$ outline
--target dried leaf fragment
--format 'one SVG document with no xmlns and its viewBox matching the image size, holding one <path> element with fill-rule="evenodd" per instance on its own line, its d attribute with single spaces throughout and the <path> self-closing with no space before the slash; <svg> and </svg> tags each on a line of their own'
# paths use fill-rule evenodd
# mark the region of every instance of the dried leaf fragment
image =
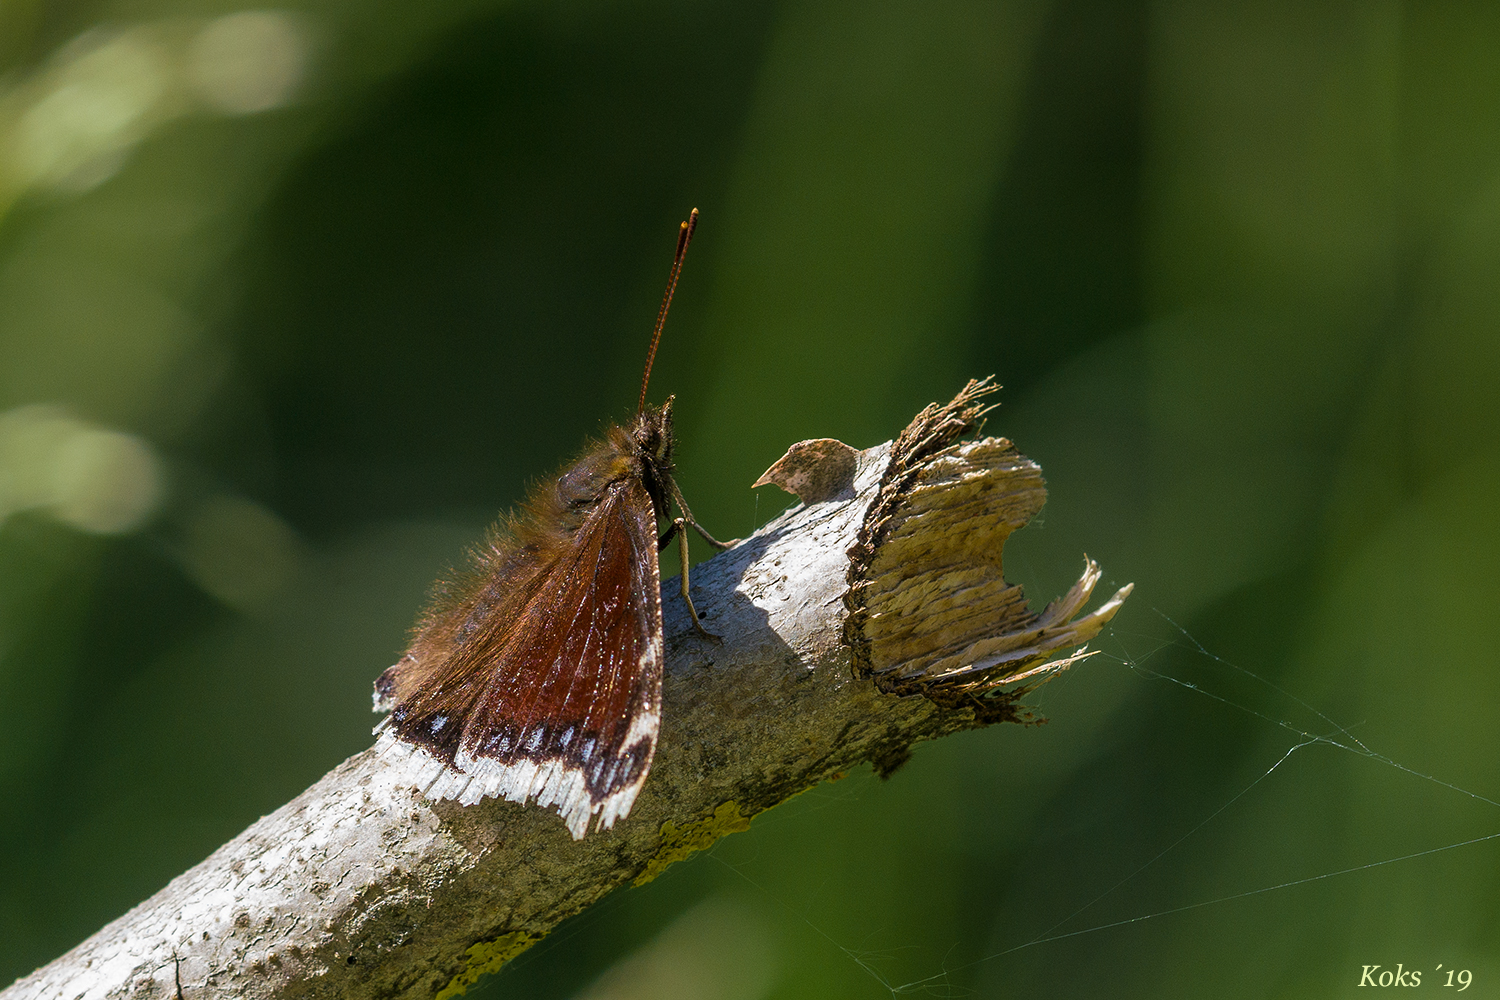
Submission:
<svg viewBox="0 0 1500 1000">
<path fill-rule="evenodd" d="M 821 438 L 806 440 L 793 444 L 782 458 L 778 459 L 752 486 L 776 485 L 799 498 L 805 504 L 810 505 L 845 496 L 852 497 L 858 450 L 836 439 Z"/>
</svg>

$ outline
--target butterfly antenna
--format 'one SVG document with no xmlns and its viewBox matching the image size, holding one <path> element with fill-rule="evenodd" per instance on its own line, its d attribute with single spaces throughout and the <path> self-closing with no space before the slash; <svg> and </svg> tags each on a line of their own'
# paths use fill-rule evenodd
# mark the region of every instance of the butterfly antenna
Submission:
<svg viewBox="0 0 1500 1000">
<path fill-rule="evenodd" d="M 656 322 L 643 375 L 640 397 L 638 404 L 638 413 L 644 412 L 650 373 L 665 321 L 680 273 L 685 254 L 697 224 L 698 210 L 693 208 L 687 221 L 681 223 L 674 260 L 666 289 Z"/>
</svg>

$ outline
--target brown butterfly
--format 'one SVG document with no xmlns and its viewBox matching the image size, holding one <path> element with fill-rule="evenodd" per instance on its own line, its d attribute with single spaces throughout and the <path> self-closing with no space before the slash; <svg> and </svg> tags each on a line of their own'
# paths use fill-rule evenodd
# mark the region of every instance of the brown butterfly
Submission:
<svg viewBox="0 0 1500 1000">
<path fill-rule="evenodd" d="M 680 535 L 683 595 L 697 629 L 706 636 L 688 595 L 686 528 L 694 528 L 715 547 L 728 549 L 696 524 L 673 478 L 671 397 L 659 408 L 645 405 L 650 369 L 698 212 L 681 224 L 674 261 L 650 347 L 636 417 L 628 427 L 616 426 L 555 479 L 540 483 L 520 508 L 491 530 L 464 577 L 439 583 L 407 653 L 375 681 L 375 710 L 391 713 L 377 728 L 377 750 L 430 799 L 454 799 L 467 806 L 489 796 L 556 807 L 575 840 L 583 838 L 595 816 L 603 829 L 629 813 L 651 766 L 660 726 L 663 637 L 658 552 Z M 658 539 L 658 522 L 671 522 Z"/>
</svg>

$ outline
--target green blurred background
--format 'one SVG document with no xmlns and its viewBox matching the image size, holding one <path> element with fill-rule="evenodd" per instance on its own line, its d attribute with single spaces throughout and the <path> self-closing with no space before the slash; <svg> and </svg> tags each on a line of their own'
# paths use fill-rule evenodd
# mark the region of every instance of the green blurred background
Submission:
<svg viewBox="0 0 1500 1000">
<path fill-rule="evenodd" d="M 918 407 L 992 371 L 1006 387 L 990 425 L 1043 465 L 1052 493 L 1042 517 L 1010 542 L 1007 570 L 1039 603 L 1068 586 L 1087 552 L 1137 591 L 1092 659 L 1034 696 L 1050 725 L 974 732 L 926 746 L 888 783 L 861 771 L 758 818 L 750 830 L 575 919 L 474 992 L 478 997 L 1329 996 L 1355 994 L 1363 965 L 1471 970 L 1480 997 L 1500 978 L 1500 842 L 1477 844 L 1102 929 L 1089 930 L 1500 832 L 1496 731 L 1500 510 L 1500 8 L 1492 4 L 1102 2 L 339 2 L 250 11 L 198 0 L 8 0 L 0 9 L 0 983 L 56 957 L 370 742 L 369 681 L 396 656 L 429 582 L 504 507 L 630 406 L 678 222 L 694 204 L 704 213 L 653 378 L 653 399 L 676 392 L 683 486 L 701 520 L 721 537 L 749 533 L 788 501 L 747 485 L 794 439 L 835 435 L 861 447 L 890 438 Z M 1285 756 L 1308 732 L 1363 741 L 1375 757 L 1316 743 Z"/>
</svg>

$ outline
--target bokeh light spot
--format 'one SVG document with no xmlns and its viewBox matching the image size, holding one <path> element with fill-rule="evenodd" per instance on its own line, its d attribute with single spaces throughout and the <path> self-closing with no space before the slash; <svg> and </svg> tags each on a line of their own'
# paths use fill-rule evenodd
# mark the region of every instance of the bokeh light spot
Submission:
<svg viewBox="0 0 1500 1000">
<path fill-rule="evenodd" d="M 189 515 L 181 558 L 185 569 L 206 591 L 232 607 L 249 611 L 262 606 L 292 580 L 300 561 L 300 543 L 292 529 L 271 511 L 247 498 L 218 494 L 203 502 Z"/>
<path fill-rule="evenodd" d="M 303 76 L 308 52 L 307 34 L 300 23 L 288 13 L 274 11 L 242 11 L 216 19 L 199 32 L 188 47 L 186 68 L 187 78 L 196 93 L 206 104 L 226 114 L 252 114 L 283 105 L 294 93 Z"/>
<path fill-rule="evenodd" d="M 68 525 L 94 534 L 120 534 L 139 528 L 156 510 L 164 493 L 161 465 L 150 445 L 136 436 L 90 425 L 53 406 L 26 406 L 0 415 L 0 521 L 10 514 L 27 509 L 44 509 Z"/>
<path fill-rule="evenodd" d="M 65 439 L 52 464 L 54 490 L 53 511 L 59 519 L 82 530 L 100 534 L 116 534 L 130 531 L 142 524 L 156 508 L 162 491 L 160 466 L 149 445 L 137 437 L 116 431 L 96 429 L 82 429 Z"/>
<path fill-rule="evenodd" d="M 17 125 L 12 167 L 23 183 L 82 190 L 102 182 L 117 170 L 126 152 L 145 136 L 152 116 L 168 92 L 171 72 L 165 52 L 139 29 L 105 37 L 89 32 L 62 51 L 40 97 L 23 113 Z"/>
</svg>

